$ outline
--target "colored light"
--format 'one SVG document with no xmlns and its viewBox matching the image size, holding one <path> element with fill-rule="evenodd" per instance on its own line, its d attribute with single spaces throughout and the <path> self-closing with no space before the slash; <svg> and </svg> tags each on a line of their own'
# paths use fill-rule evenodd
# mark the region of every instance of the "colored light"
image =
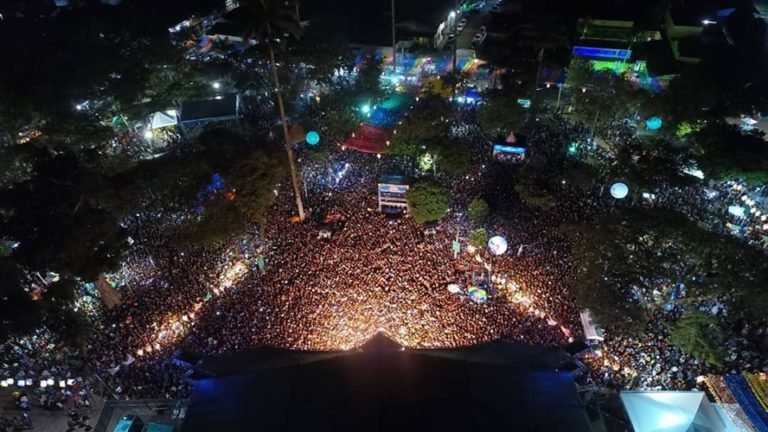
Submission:
<svg viewBox="0 0 768 432">
<path fill-rule="evenodd" d="M 661 118 L 654 116 L 645 121 L 647 130 L 656 130 L 660 129 L 663 123 Z"/>
<path fill-rule="evenodd" d="M 361 108 L 362 113 L 365 114 L 369 114 L 371 110 L 371 108 L 369 104 L 364 104 Z"/>
<path fill-rule="evenodd" d="M 612 185 L 610 189 L 610 193 L 613 198 L 617 199 L 621 199 L 625 198 L 628 194 L 629 190 L 627 185 L 621 182 L 617 182 Z"/>
<path fill-rule="evenodd" d="M 310 145 L 316 145 L 319 143 L 320 139 L 320 134 L 315 131 L 310 131 L 306 134 L 305 138 L 306 142 Z"/>
<path fill-rule="evenodd" d="M 499 236 L 493 236 L 488 242 L 488 247 L 492 254 L 497 255 L 503 255 L 506 251 L 508 246 L 507 242 L 503 237 Z"/>
</svg>

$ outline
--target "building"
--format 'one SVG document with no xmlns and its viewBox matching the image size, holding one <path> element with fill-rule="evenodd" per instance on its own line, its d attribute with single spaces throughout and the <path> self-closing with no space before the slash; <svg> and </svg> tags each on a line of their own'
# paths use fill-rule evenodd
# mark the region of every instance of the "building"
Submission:
<svg viewBox="0 0 768 432">
<path fill-rule="evenodd" d="M 652 64 L 655 75 L 673 74 L 686 65 L 699 63 L 705 50 L 705 41 L 724 37 L 721 27 L 727 15 L 733 12 L 737 0 L 703 0 L 694 2 L 675 3 L 655 19 L 629 12 L 613 12 L 609 9 L 597 15 L 597 19 L 583 18 L 578 21 L 578 48 L 616 50 L 624 55 L 620 67 L 615 65 L 610 68 L 624 73 L 634 66 L 637 73 L 639 62 Z M 598 58 L 597 69 L 605 69 L 611 66 Z M 612 17 L 610 13 L 623 13 Z M 581 56 L 575 48 L 574 55 Z"/>
<path fill-rule="evenodd" d="M 345 351 L 329 352 L 300 352 L 271 348 L 262 348 L 242 353 L 204 359 L 196 368 L 198 379 L 182 427 L 181 432 L 224 431 L 296 431 L 319 430 L 346 431 L 463 431 L 585 432 L 593 430 L 584 404 L 580 398 L 572 375 L 557 369 L 569 356 L 558 348 L 509 343 L 500 341 L 456 349 L 406 349 L 379 332 L 362 346 Z"/>
<path fill-rule="evenodd" d="M 391 175 L 386 175 L 379 180 L 377 189 L 378 195 L 379 211 L 386 213 L 402 213 L 408 211 L 408 206 L 406 196 L 409 187 L 408 183 L 404 177 Z"/>
</svg>

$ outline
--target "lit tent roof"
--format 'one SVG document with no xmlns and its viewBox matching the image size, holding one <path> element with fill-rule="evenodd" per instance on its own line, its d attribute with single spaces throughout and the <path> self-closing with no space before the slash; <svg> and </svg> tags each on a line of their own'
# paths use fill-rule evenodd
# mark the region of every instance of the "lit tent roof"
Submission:
<svg viewBox="0 0 768 432">
<path fill-rule="evenodd" d="M 620 396 L 633 426 L 635 432 L 722 432 L 728 429 L 706 397 L 704 392 L 694 391 L 644 391 L 633 392 L 621 392 Z"/>
<path fill-rule="evenodd" d="M 156 112 L 152 115 L 151 120 L 151 129 L 156 129 L 165 127 L 169 126 L 173 126 L 177 124 L 176 113 L 175 109 L 162 112 Z"/>
</svg>

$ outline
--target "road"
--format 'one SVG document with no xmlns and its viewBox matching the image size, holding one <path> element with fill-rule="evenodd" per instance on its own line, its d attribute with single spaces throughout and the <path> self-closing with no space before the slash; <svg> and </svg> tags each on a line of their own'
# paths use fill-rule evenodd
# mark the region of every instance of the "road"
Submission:
<svg viewBox="0 0 768 432">
<path fill-rule="evenodd" d="M 489 22 L 489 15 L 493 7 L 496 3 L 496 0 L 487 0 L 484 8 L 478 11 L 463 14 L 461 18 L 467 18 L 467 25 L 457 37 L 457 49 L 475 49 L 472 45 L 472 40 L 476 33 L 479 32 L 480 27 Z"/>
</svg>

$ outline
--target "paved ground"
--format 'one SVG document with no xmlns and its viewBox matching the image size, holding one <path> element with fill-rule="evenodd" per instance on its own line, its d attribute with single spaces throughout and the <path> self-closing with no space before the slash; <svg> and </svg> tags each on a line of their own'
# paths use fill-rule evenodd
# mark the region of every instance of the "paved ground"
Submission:
<svg viewBox="0 0 768 432">
<path fill-rule="evenodd" d="M 66 410 L 51 412 L 38 409 L 34 409 L 28 412 L 31 417 L 35 432 L 65 432 L 68 428 L 67 423 L 69 419 L 68 414 Z M 7 417 L 14 417 L 19 416 L 23 413 L 15 407 L 13 395 L 11 391 L 7 389 L 3 389 L 0 393 L 0 416 Z M 78 411 L 81 415 L 86 415 L 90 418 L 85 423 L 91 426 L 95 425 L 104 405 L 104 400 L 98 396 L 94 396 L 90 408 L 82 409 Z M 83 428 L 76 429 L 76 431 L 83 431 Z"/>
<path fill-rule="evenodd" d="M 496 4 L 496 0 L 486 0 L 486 4 L 484 8 L 476 13 L 468 14 L 464 14 L 464 17 L 467 18 L 467 25 L 457 37 L 457 49 L 474 49 L 471 43 L 473 38 L 477 32 L 479 32 L 480 27 L 489 21 L 489 14 L 492 8 Z"/>
<path fill-rule="evenodd" d="M 144 424 L 153 423 L 171 424 L 176 426 L 178 431 L 186 412 L 186 401 L 154 400 L 139 400 L 121 401 L 109 400 L 104 406 L 98 419 L 98 421 L 94 420 L 95 426 L 94 432 L 112 432 L 120 418 L 125 415 L 131 414 L 140 417 Z"/>
</svg>

